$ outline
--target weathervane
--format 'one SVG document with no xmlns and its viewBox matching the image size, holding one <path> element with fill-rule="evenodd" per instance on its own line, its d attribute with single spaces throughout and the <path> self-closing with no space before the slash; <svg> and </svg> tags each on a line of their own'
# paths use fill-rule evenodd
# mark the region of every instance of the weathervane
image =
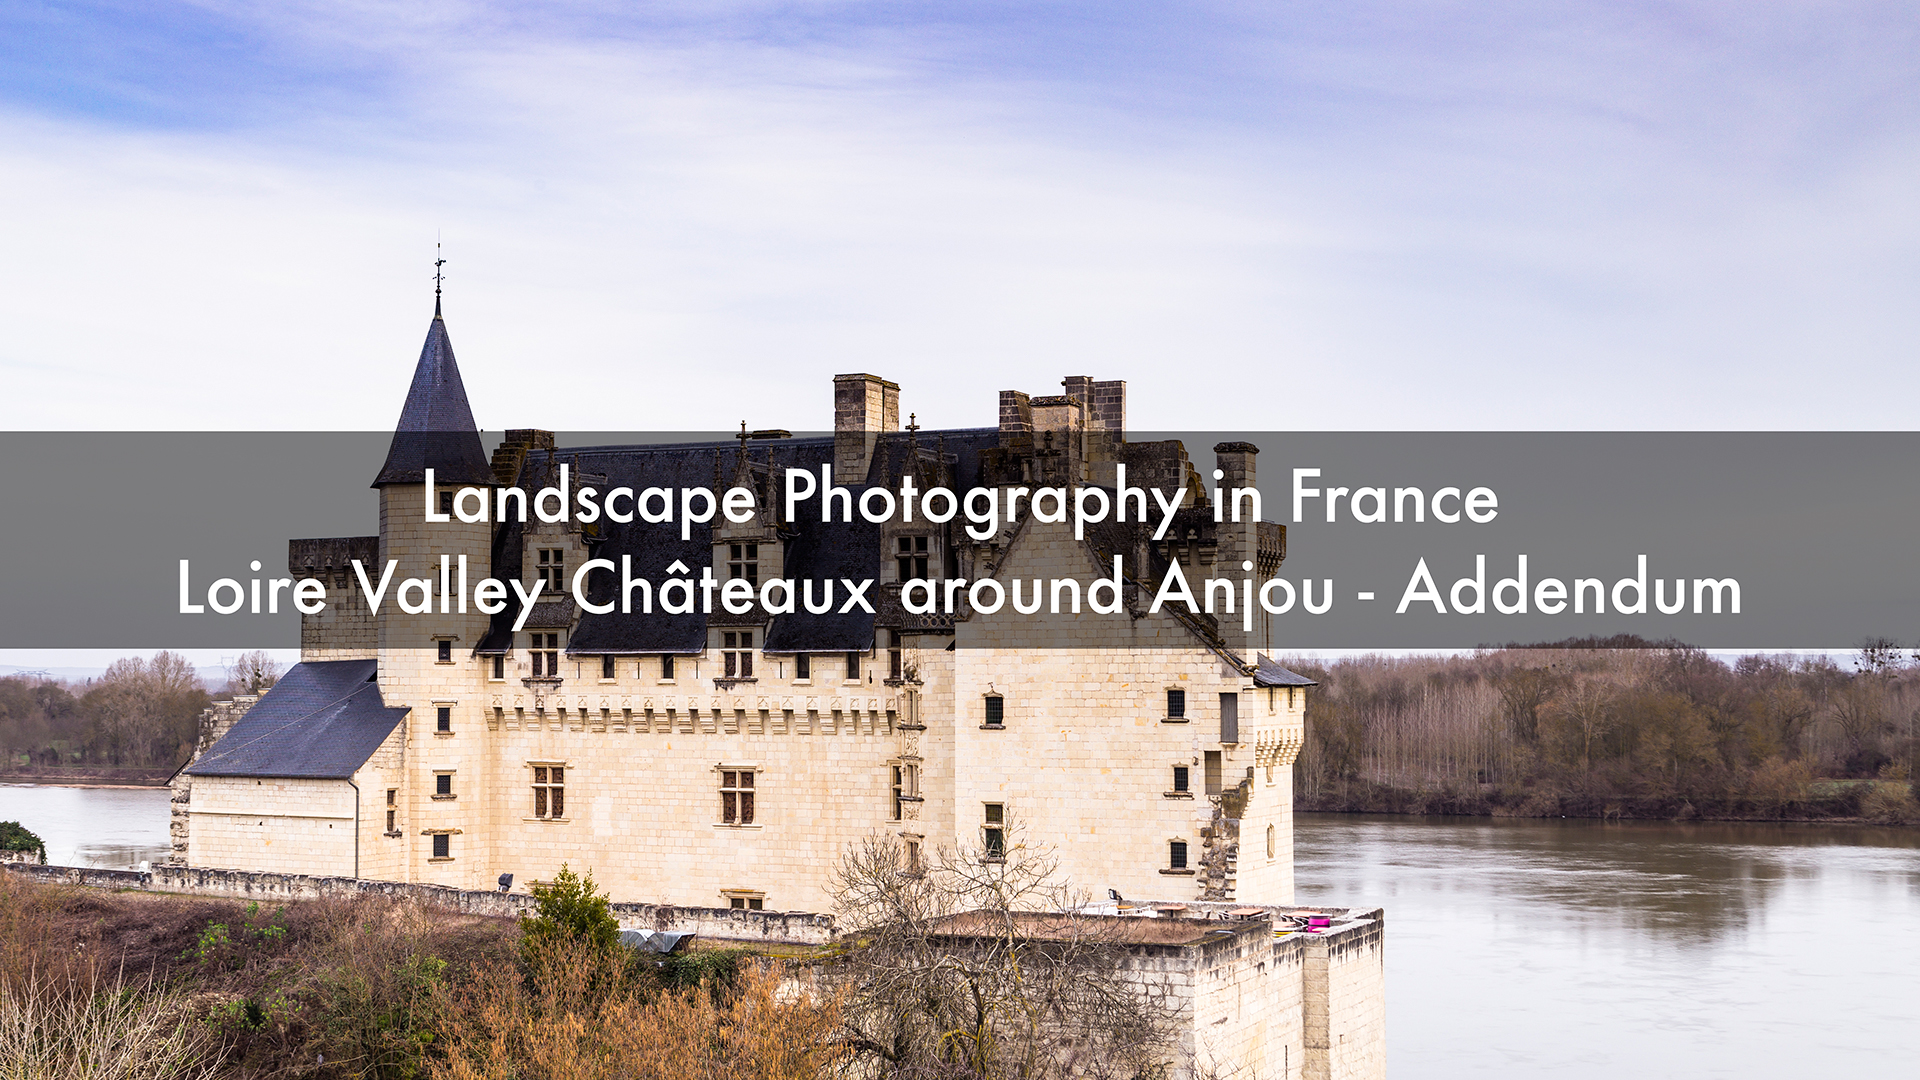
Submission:
<svg viewBox="0 0 1920 1080">
<path fill-rule="evenodd" d="M 444 275 L 440 268 L 447 262 L 441 254 L 441 243 L 437 238 L 436 243 L 436 260 L 434 264 L 436 268 L 434 278 L 436 285 L 435 289 L 436 305 L 436 317 L 440 317 L 440 300 Z"/>
</svg>

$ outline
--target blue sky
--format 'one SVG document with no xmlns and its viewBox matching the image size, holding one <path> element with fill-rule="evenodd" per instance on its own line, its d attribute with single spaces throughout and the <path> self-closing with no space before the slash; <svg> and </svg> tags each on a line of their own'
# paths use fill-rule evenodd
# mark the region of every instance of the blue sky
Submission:
<svg viewBox="0 0 1920 1080">
<path fill-rule="evenodd" d="M 9 209 L 0 274 L 0 409 L 11 428 L 373 428 L 392 424 L 429 312 L 433 241 L 446 241 L 449 323 L 481 424 L 576 429 L 827 425 L 831 374 L 870 370 L 902 382 L 906 407 L 937 426 L 985 422 L 999 388 L 1050 392 L 1067 373 L 1129 380 L 1136 428 L 1908 428 L 1903 384 L 1919 328 L 1920 15 L 1900 4 L 703 4 L 13 3 L 0 7 L 0 193 Z"/>
</svg>

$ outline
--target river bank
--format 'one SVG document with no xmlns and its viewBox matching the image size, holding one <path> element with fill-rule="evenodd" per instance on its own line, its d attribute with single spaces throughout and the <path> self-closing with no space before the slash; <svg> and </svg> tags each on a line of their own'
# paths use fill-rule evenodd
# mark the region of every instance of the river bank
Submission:
<svg viewBox="0 0 1920 1080">
<path fill-rule="evenodd" d="M 0 784 L 39 785 L 70 787 L 137 788 L 165 788 L 176 770 L 164 768 L 126 768 L 99 766 L 15 766 L 0 771 Z"/>
<path fill-rule="evenodd" d="M 1603 820 L 1760 822 L 1893 825 L 1920 825 L 1920 807 L 1906 782 L 1860 781 L 1821 781 L 1799 796 L 1778 799 L 1724 798 L 1696 794 L 1640 795 L 1555 791 L 1537 787 L 1504 788 L 1485 784 L 1473 790 L 1408 788 L 1358 781 L 1312 794 L 1296 793 L 1295 808 L 1298 812 L 1513 818 L 1577 818 Z"/>
</svg>

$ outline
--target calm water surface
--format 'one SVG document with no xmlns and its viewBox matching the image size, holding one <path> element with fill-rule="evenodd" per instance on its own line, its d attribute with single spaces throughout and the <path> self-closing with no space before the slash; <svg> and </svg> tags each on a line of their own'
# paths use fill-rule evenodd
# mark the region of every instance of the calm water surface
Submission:
<svg viewBox="0 0 1920 1080">
<path fill-rule="evenodd" d="M 169 854 L 170 791 L 163 788 L 93 788 L 0 784 L 0 820 L 18 820 L 46 843 L 48 860 L 52 864 L 117 869 L 136 868 L 141 861 L 159 862 Z"/>
<path fill-rule="evenodd" d="M 1781 1077 L 1909 1075 L 1920 1061 L 1920 831 L 1865 827 L 1408 818 L 1301 814 L 1296 834 L 1300 901 L 1386 906 L 1389 1075 L 1405 1078 L 1547 1075 L 1557 1077 Z"/>
<path fill-rule="evenodd" d="M 1296 831 L 1300 901 L 1387 907 L 1389 1064 L 1396 1078 L 1535 1076 L 1609 1078 L 1909 1075 L 1920 1058 L 1920 831 L 1863 827 L 1409 818 L 1302 814 Z M 120 868 L 165 857 L 168 847 L 168 791 L 0 785 L 0 820 L 18 819 L 44 838 L 56 863 Z"/>
</svg>

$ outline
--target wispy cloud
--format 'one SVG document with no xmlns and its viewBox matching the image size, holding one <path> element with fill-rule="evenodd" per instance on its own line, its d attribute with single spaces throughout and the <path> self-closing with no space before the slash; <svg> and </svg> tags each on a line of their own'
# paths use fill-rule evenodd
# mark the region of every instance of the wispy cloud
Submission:
<svg viewBox="0 0 1920 1080">
<path fill-rule="evenodd" d="M 825 425 L 832 372 L 872 369 L 906 383 L 907 406 L 933 425 L 980 423 L 1003 386 L 1043 392 L 1069 372 L 1130 380 L 1135 424 L 1165 427 L 1890 427 L 1910 424 L 1897 397 L 1871 390 L 1902 375 L 1917 325 L 1915 22 L 1896 5 L 1557 7 L 1414 4 L 1345 7 L 946 4 L 474 5 L 12 5 L 0 26 L 0 189 L 14 208 L 0 271 L 0 369 L 10 427 L 382 427 L 392 423 L 427 314 L 431 240 L 446 235 L 453 335 L 482 424 L 581 429 Z"/>
</svg>

